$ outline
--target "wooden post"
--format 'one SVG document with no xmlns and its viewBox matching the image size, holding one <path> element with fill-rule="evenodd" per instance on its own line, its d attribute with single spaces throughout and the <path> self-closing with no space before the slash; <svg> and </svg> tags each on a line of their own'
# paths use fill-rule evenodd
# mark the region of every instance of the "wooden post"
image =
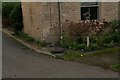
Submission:
<svg viewBox="0 0 120 80">
<path fill-rule="evenodd" d="M 87 47 L 89 47 L 89 36 L 87 36 Z"/>
</svg>

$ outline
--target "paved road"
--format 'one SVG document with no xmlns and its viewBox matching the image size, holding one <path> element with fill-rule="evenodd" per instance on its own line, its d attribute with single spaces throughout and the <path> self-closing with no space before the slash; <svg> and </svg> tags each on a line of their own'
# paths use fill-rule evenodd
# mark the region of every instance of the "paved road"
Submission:
<svg viewBox="0 0 120 80">
<path fill-rule="evenodd" d="M 118 77 L 118 74 L 115 72 L 110 71 L 102 69 L 98 67 L 82 64 L 71 62 L 63 61 L 55 59 L 54 59 L 51 57 L 41 54 L 39 54 L 27 48 L 18 42 L 8 36 L 4 34 L 3 35 L 3 78 L 114 78 Z"/>
</svg>

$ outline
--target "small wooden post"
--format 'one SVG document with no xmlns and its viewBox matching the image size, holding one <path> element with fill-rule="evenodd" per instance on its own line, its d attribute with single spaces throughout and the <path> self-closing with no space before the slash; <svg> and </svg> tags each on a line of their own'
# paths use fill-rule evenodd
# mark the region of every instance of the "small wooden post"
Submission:
<svg viewBox="0 0 120 80">
<path fill-rule="evenodd" d="M 89 47 L 89 36 L 87 36 L 87 47 Z"/>
</svg>

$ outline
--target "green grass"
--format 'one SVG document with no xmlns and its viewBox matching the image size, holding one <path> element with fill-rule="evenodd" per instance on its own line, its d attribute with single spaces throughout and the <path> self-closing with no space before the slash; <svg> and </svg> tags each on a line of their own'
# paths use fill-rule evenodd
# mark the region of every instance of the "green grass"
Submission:
<svg viewBox="0 0 120 80">
<path fill-rule="evenodd" d="M 95 52 L 85 53 L 78 51 L 74 51 L 72 50 L 67 52 L 63 57 L 64 60 L 72 61 L 76 61 L 82 63 L 89 64 L 102 67 L 102 68 L 109 69 L 116 71 L 120 71 L 120 64 L 118 64 L 118 52 L 120 51 L 120 47 L 115 47 L 117 48 L 107 48 L 103 50 L 97 51 Z"/>
<path fill-rule="evenodd" d="M 120 64 L 113 64 L 112 66 L 112 70 L 120 72 Z"/>
<path fill-rule="evenodd" d="M 83 56 L 85 54 L 82 54 L 82 53 L 78 51 L 71 50 L 67 52 L 64 56 L 64 60 L 74 60 L 75 58 L 79 58 Z"/>
</svg>

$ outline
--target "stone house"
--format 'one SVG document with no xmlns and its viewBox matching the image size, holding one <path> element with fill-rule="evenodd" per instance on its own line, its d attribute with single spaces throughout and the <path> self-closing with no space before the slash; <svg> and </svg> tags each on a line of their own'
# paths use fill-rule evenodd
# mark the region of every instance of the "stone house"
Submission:
<svg viewBox="0 0 120 80">
<path fill-rule="evenodd" d="M 24 32 L 28 34 L 36 39 L 41 40 L 45 40 L 46 42 L 53 43 L 59 40 L 62 32 L 63 26 L 62 28 L 62 23 L 66 21 L 67 20 L 76 22 L 80 20 L 84 20 L 87 19 L 84 14 L 89 13 L 88 18 L 92 20 L 96 19 L 99 20 L 106 19 L 110 21 L 111 20 L 118 19 L 118 3 L 116 2 L 82 2 L 30 2 L 22 2 L 23 19 L 24 27 Z"/>
</svg>

